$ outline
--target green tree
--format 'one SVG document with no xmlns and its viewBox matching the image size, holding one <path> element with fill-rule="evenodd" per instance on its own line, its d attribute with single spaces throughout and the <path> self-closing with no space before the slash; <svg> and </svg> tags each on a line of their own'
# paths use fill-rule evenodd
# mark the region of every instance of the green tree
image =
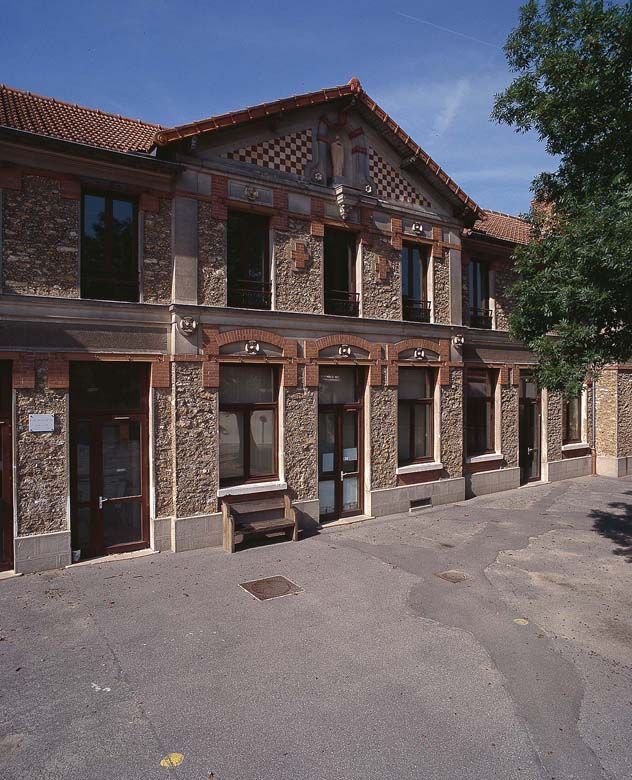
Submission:
<svg viewBox="0 0 632 780">
<path fill-rule="evenodd" d="M 571 394 L 577 391 L 586 373 L 632 357 L 632 5 L 596 0 L 530 0 L 521 9 L 519 23 L 505 45 L 506 58 L 516 78 L 504 92 L 497 95 L 492 117 L 515 127 L 518 132 L 535 131 L 559 161 L 557 172 L 543 173 L 532 183 L 536 201 L 553 205 L 553 209 L 532 208 L 528 218 L 533 227 L 534 241 L 516 252 L 516 267 L 521 279 L 513 289 L 515 311 L 511 319 L 512 332 L 535 352 L 540 361 L 539 379 L 544 386 Z"/>
</svg>

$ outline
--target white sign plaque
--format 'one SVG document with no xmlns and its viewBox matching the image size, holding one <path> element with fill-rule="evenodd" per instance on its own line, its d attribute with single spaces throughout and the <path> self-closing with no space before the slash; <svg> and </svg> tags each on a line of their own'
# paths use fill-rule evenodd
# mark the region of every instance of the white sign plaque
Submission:
<svg viewBox="0 0 632 780">
<path fill-rule="evenodd" d="M 54 432 L 54 414 L 29 414 L 29 432 Z"/>
</svg>

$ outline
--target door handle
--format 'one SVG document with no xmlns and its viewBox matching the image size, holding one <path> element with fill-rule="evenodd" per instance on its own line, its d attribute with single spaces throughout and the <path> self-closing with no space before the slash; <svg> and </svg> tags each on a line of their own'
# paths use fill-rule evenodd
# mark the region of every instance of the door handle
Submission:
<svg viewBox="0 0 632 780">
<path fill-rule="evenodd" d="M 99 510 L 102 510 L 103 506 L 103 504 L 107 502 L 109 500 L 108 499 L 102 496 L 99 496 Z"/>
<path fill-rule="evenodd" d="M 532 455 L 535 451 L 535 449 L 530 447 L 528 447 L 527 450 L 527 454 Z"/>
<path fill-rule="evenodd" d="M 340 478 L 342 482 L 344 479 L 345 473 L 342 469 L 340 472 Z"/>
</svg>

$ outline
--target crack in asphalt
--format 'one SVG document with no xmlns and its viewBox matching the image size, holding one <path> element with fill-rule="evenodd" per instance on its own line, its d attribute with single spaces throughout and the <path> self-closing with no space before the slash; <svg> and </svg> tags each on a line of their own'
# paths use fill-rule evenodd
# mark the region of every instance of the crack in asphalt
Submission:
<svg viewBox="0 0 632 780">
<path fill-rule="evenodd" d="M 528 532 L 521 530 L 520 516 L 525 510 L 511 510 L 513 522 L 511 527 L 496 527 L 491 537 L 476 533 L 462 544 L 452 549 L 430 549 L 402 544 L 377 544 L 356 540 L 339 538 L 337 542 L 417 576 L 418 582 L 408 592 L 407 604 L 412 613 L 446 628 L 461 630 L 472 636 L 485 652 L 504 681 L 504 686 L 519 719 L 524 725 L 545 778 L 560 780 L 607 780 L 611 778 L 590 746 L 585 743 L 579 731 L 579 721 L 585 690 L 581 676 L 572 662 L 563 657 L 554 644 L 554 640 L 533 622 L 526 626 L 518 626 L 512 622 L 518 615 L 487 575 L 487 569 L 496 562 L 500 553 L 524 550 L 536 539 L 550 532 L 552 516 L 532 517 L 549 509 L 571 486 L 565 485 L 554 487 L 530 506 Z M 466 570 L 472 576 L 458 585 L 444 582 L 434 575 L 445 568 Z M 499 512 L 507 511 L 485 507 L 488 523 Z"/>
</svg>

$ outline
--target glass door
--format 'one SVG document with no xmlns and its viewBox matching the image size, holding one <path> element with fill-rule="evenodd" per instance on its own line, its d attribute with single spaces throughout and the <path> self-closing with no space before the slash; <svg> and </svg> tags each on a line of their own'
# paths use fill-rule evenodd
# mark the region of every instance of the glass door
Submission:
<svg viewBox="0 0 632 780">
<path fill-rule="evenodd" d="M 519 459 L 521 484 L 539 480 L 541 475 L 541 406 L 539 389 L 535 380 L 532 376 L 521 376 L 520 392 L 519 429 Z"/>
<path fill-rule="evenodd" d="M 0 365 L 0 568 L 10 568 L 13 564 L 13 532 L 11 446 L 11 364 L 3 361 Z"/>
<path fill-rule="evenodd" d="M 350 515 L 358 514 L 362 509 L 361 478 L 361 461 L 359 448 L 360 434 L 360 410 L 342 407 L 334 408 L 329 407 L 319 409 L 319 495 L 321 520 L 327 521 Z"/>
</svg>

